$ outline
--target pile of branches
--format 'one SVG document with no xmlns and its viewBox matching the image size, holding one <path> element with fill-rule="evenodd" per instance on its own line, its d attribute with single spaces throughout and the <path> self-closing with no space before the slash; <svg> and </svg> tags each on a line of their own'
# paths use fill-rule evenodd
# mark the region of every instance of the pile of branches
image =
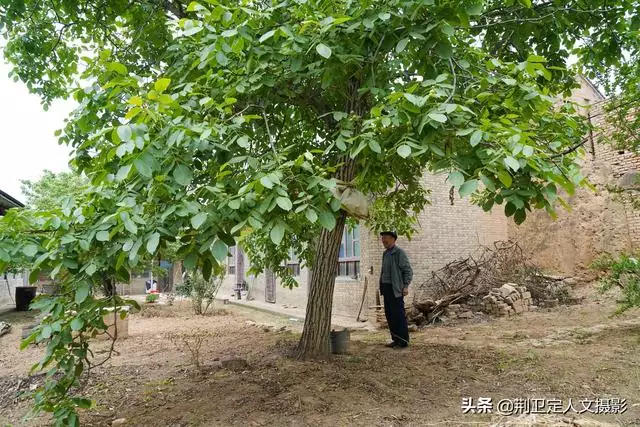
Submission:
<svg viewBox="0 0 640 427">
<path fill-rule="evenodd" d="M 515 283 L 522 286 L 526 286 L 534 302 L 542 301 L 550 297 L 549 293 L 550 285 L 563 279 L 546 275 L 537 267 L 528 261 L 522 249 L 517 242 L 507 241 L 499 241 L 494 243 L 493 247 L 482 247 L 478 255 L 456 260 L 448 264 L 444 267 L 431 273 L 431 277 L 424 282 L 415 286 L 413 309 L 429 320 L 442 313 L 447 306 L 454 303 L 464 303 L 471 299 L 480 298 L 488 294 L 492 289 L 501 287 L 504 283 Z"/>
</svg>

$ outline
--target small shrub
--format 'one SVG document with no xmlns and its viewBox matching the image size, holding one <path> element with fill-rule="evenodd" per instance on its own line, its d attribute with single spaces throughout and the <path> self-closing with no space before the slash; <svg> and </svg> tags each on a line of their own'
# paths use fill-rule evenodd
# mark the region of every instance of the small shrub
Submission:
<svg viewBox="0 0 640 427">
<path fill-rule="evenodd" d="M 148 294 L 145 299 L 145 302 L 148 303 L 152 303 L 156 302 L 159 298 L 159 295 L 157 294 Z"/>
<path fill-rule="evenodd" d="M 176 294 L 172 292 L 167 295 L 167 304 L 170 306 L 172 306 L 175 300 L 176 296 Z"/>
<path fill-rule="evenodd" d="M 616 312 L 619 314 L 633 307 L 640 307 L 640 253 L 622 254 L 618 256 L 613 256 L 605 252 L 592 263 L 591 268 L 599 272 L 600 276 L 601 292 L 607 292 L 615 286 L 622 288 L 623 299 Z"/>
<path fill-rule="evenodd" d="M 201 330 L 193 332 L 186 333 L 167 333 L 167 339 L 180 351 L 188 354 L 190 363 L 198 370 L 202 372 L 203 368 L 201 357 L 201 351 L 203 343 L 212 336 L 211 332 Z"/>
<path fill-rule="evenodd" d="M 194 313 L 200 315 L 205 315 L 212 306 L 224 279 L 224 269 L 220 269 L 206 281 L 201 273 L 197 272 L 187 278 L 183 284 L 176 286 L 176 292 L 180 295 L 191 297 Z"/>
</svg>

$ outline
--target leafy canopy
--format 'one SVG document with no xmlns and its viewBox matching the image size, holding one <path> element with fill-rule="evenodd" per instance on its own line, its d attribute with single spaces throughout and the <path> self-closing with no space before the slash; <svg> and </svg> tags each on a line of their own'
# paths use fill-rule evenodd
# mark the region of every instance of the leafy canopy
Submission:
<svg viewBox="0 0 640 427">
<path fill-rule="evenodd" d="M 45 211 L 12 210 L 0 222 L 0 270 L 17 260 L 32 263 L 34 273 L 44 269 L 62 281 L 63 296 L 39 301 L 37 307 L 50 315 L 26 342 L 46 341 L 48 350 L 38 368 L 52 369 L 47 385 L 36 393 L 36 409 L 52 411 L 61 426 L 79 422 L 74 408 L 87 406 L 87 401 L 67 395 L 85 366 L 92 366 L 85 334 L 73 335 L 99 325 L 101 309 L 127 304 L 116 296 L 99 297 L 93 290 L 127 278 L 131 271 L 171 245 L 188 270 L 201 270 L 207 279 L 237 240 L 242 240 L 257 269 L 271 267 L 282 273 L 286 284 L 294 285 L 285 268 L 278 270 L 292 247 L 308 265 L 313 258 L 318 231 L 335 227 L 341 204 L 330 191 L 343 184 L 375 197 L 368 223 L 374 229 L 393 227 L 408 235 L 428 196 L 421 184 L 422 171 L 443 172 L 461 197 L 468 197 L 488 211 L 498 205 L 519 224 L 535 208 L 554 214 L 561 190 L 569 194 L 584 182 L 576 162 L 586 125 L 570 103 L 554 104 L 558 96 L 575 86 L 574 73 L 565 68 L 569 53 L 577 55 L 586 74 L 601 76 L 615 88 L 632 87 L 632 73 L 615 73 L 638 59 L 621 60 L 620 51 L 636 49 L 637 1 L 619 1 L 593 11 L 584 0 L 536 2 L 526 1 L 345 0 L 335 1 L 155 1 L 53 2 L 0 0 L 0 23 L 7 42 L 4 56 L 16 65 L 12 73 L 47 103 L 70 93 L 80 104 L 59 137 L 74 150 L 73 167 L 90 178 L 87 191 Z M 354 180 L 340 183 L 334 176 L 345 163 L 354 166 Z M 612 69 L 616 78 L 604 78 Z"/>
<path fill-rule="evenodd" d="M 87 185 L 86 179 L 72 172 L 68 172 L 54 173 L 45 169 L 42 177 L 38 181 L 27 180 L 23 180 L 21 188 L 23 193 L 26 197 L 26 205 L 31 208 L 38 211 L 46 211 L 54 209 L 60 206 L 69 197 L 79 197 L 85 189 Z"/>
</svg>

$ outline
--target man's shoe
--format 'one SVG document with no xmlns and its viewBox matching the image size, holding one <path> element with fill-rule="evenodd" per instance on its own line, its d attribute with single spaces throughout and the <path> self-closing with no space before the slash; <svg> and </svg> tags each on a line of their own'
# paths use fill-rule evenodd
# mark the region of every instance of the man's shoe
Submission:
<svg viewBox="0 0 640 427">
<path fill-rule="evenodd" d="M 385 344 L 385 347 L 391 348 L 395 348 L 399 346 L 398 345 L 395 341 L 390 343 Z"/>
</svg>

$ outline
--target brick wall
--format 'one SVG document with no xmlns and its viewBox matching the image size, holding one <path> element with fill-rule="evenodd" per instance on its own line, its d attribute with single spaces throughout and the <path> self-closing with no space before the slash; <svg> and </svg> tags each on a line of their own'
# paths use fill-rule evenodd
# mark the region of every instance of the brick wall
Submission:
<svg viewBox="0 0 640 427">
<path fill-rule="evenodd" d="M 533 262 L 546 269 L 567 274 L 578 274 L 585 271 L 594 258 L 604 251 L 618 252 L 640 247 L 640 212 L 633 209 L 628 203 L 617 201 L 606 189 L 606 184 L 617 184 L 625 173 L 640 170 L 640 157 L 628 152 L 616 150 L 612 146 L 599 142 L 601 134 L 608 132 L 603 113 L 604 101 L 584 86 L 574 94 L 574 99 L 593 104 L 582 111 L 592 117 L 591 122 L 599 128 L 584 146 L 586 154 L 581 161 L 582 172 L 596 188 L 596 192 L 586 189 L 579 189 L 574 196 L 565 198 L 572 209 L 570 213 L 558 207 L 559 218 L 554 221 L 545 212 L 535 212 L 530 215 L 522 226 L 509 225 L 509 236 L 520 243 Z"/>
<path fill-rule="evenodd" d="M 445 182 L 446 175 L 424 174 L 423 185 L 432 191 L 430 198 L 431 202 L 419 216 L 419 228 L 410 241 L 400 235 L 396 244 L 407 252 L 414 272 L 413 284 L 422 283 L 428 278 L 431 272 L 440 268 L 455 259 L 469 256 L 477 252 L 481 246 L 490 245 L 499 240 L 506 240 L 508 236 L 507 220 L 500 210 L 487 214 L 480 208 L 469 203 L 467 198 L 462 200 L 456 195 L 453 206 L 449 198 L 450 185 Z M 383 249 L 379 237 L 363 229 L 362 236 L 362 249 L 361 270 L 368 275 L 368 288 L 366 306 L 375 306 Z M 372 318 L 374 309 L 367 314 Z M 341 305 L 346 305 L 345 301 L 340 301 Z"/>
</svg>

